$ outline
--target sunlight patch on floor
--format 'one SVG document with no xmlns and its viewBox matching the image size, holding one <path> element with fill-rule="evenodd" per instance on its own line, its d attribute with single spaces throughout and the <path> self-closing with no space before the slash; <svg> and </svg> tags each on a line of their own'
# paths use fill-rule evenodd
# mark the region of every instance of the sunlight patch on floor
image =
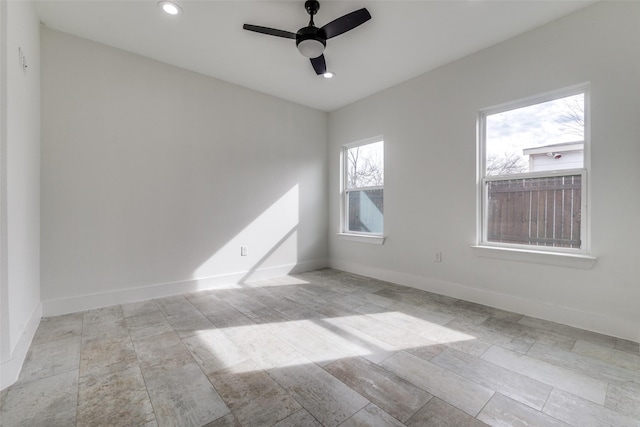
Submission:
<svg viewBox="0 0 640 427">
<path fill-rule="evenodd" d="M 310 361 L 324 365 L 337 360 L 358 357 L 368 358 L 379 354 L 390 354 L 394 352 L 432 345 L 449 344 L 477 339 L 475 337 L 420 318 L 414 317 L 397 311 L 330 318 L 308 319 L 229 327 L 211 330 L 201 330 L 196 332 L 202 347 L 206 348 L 228 372 L 245 373 L 253 371 L 252 364 L 240 363 L 231 364 L 238 361 L 237 352 L 243 352 L 253 359 L 252 353 L 265 352 L 258 346 L 263 345 L 265 337 L 277 341 L 278 351 L 287 353 L 287 348 L 292 357 L 282 357 L 282 364 L 277 364 L 273 367 L 288 366 L 292 363 L 306 364 Z M 411 333 L 415 340 L 410 342 L 392 339 L 395 330 L 399 336 L 403 333 Z M 376 322 L 380 327 L 380 336 L 376 336 Z M 408 326 L 406 330 L 402 331 L 402 325 Z M 418 333 L 424 328 L 425 334 Z M 296 354 L 307 357 L 300 358 Z"/>
</svg>

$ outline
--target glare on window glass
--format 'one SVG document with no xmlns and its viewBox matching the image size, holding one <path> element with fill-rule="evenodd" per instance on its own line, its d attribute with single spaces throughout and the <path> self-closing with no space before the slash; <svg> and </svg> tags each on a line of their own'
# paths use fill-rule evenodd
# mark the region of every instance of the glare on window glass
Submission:
<svg viewBox="0 0 640 427">
<path fill-rule="evenodd" d="M 584 93 L 485 116 L 486 175 L 506 175 L 530 172 L 583 168 L 584 158 Z"/>
<path fill-rule="evenodd" d="M 349 231 L 375 233 L 379 234 L 383 232 L 383 189 L 375 189 L 373 190 L 365 190 L 348 192 L 348 227 Z"/>
</svg>

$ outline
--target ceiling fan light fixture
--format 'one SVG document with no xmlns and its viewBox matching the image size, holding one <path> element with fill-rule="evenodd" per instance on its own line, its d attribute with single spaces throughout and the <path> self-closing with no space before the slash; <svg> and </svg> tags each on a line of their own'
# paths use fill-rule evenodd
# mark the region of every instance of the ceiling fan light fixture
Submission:
<svg viewBox="0 0 640 427">
<path fill-rule="evenodd" d="M 299 42 L 297 46 L 300 53 L 304 56 L 308 58 L 316 58 L 323 54 L 325 46 L 320 40 L 312 39 L 307 39 Z"/>
<path fill-rule="evenodd" d="M 170 1 L 163 0 L 158 3 L 158 5 L 162 10 L 168 14 L 173 15 L 179 15 L 182 11 L 182 9 L 177 4 Z"/>
</svg>

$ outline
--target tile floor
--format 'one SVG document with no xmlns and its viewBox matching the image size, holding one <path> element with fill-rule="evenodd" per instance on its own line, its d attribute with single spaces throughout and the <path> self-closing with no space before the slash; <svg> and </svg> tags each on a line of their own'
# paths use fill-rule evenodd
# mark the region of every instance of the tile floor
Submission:
<svg viewBox="0 0 640 427">
<path fill-rule="evenodd" d="M 332 270 L 326 269 L 298 275 L 223 289 L 198 292 L 43 319 L 35 337 L 18 382 L 0 394 L 0 425 L 5 426 L 326 426 L 616 426 L 640 426 L 640 355 L 639 344 L 492 308 Z"/>
</svg>

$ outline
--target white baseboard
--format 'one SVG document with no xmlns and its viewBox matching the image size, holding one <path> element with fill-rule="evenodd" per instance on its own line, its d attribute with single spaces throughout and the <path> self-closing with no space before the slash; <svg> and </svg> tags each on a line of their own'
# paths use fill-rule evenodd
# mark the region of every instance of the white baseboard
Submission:
<svg viewBox="0 0 640 427">
<path fill-rule="evenodd" d="M 39 303 L 32 313 L 19 339 L 8 360 L 0 362 L 0 391 L 14 384 L 18 379 L 29 348 L 32 342 L 42 317 L 42 303 Z"/>
<path fill-rule="evenodd" d="M 175 295 L 188 292 L 229 287 L 236 287 L 240 283 L 245 283 L 269 279 L 321 268 L 328 266 L 328 260 L 322 259 L 254 270 L 215 276 L 127 289 L 123 289 L 100 293 L 74 296 L 70 297 L 43 301 L 43 316 L 47 317 L 122 304 Z"/>
<path fill-rule="evenodd" d="M 608 317 L 601 314 L 549 303 L 467 286 L 389 270 L 338 260 L 330 260 L 328 265 L 332 268 L 427 291 L 514 312 L 587 330 L 633 341 L 640 342 L 640 329 L 636 323 L 629 320 Z"/>
</svg>

